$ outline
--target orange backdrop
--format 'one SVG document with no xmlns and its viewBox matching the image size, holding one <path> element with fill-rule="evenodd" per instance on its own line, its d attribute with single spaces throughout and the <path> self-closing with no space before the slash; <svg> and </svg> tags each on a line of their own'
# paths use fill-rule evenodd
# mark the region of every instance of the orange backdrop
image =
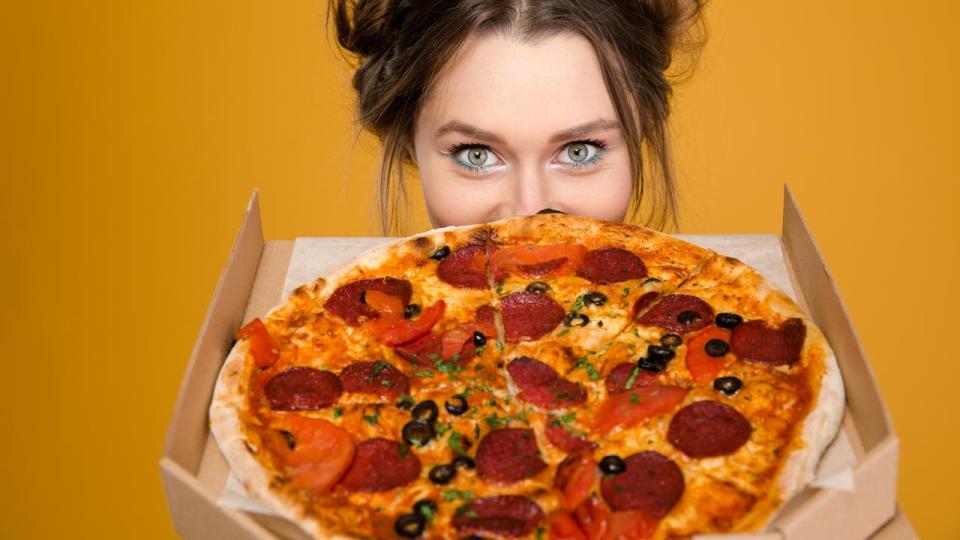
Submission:
<svg viewBox="0 0 960 540">
<path fill-rule="evenodd" d="M 184 365 L 251 188 L 261 187 L 267 237 L 374 234 L 371 197 L 377 147 L 366 137 L 353 149 L 352 99 L 348 69 L 325 38 L 322 0 L 163 2 L 92 0 L 84 2 L 24 2 L 7 7 L 0 23 L 0 220 L 6 242 L 0 272 L 4 381 L 0 395 L 0 529 L 10 538 L 170 538 L 174 535 L 161 490 L 157 463 Z M 778 232 L 782 183 L 789 180 L 830 264 L 871 358 L 902 440 L 900 500 L 922 537 L 960 537 L 960 518 L 951 496 L 960 474 L 954 465 L 960 444 L 955 415 L 960 406 L 956 325 L 960 162 L 956 157 L 959 89 L 958 3 L 943 1 L 915 5 L 891 0 L 778 2 L 714 1 L 706 13 L 712 36 L 696 76 L 677 91 L 673 127 L 684 198 L 684 233 Z"/>
</svg>

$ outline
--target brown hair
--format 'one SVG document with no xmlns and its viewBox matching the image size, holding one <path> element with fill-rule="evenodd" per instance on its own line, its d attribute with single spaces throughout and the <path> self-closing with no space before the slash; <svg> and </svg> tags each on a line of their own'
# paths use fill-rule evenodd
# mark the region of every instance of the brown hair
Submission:
<svg viewBox="0 0 960 540">
<path fill-rule="evenodd" d="M 407 200 L 404 185 L 404 164 L 411 164 L 414 130 L 419 113 L 436 74 L 474 32 L 513 33 L 528 41 L 560 32 L 578 33 L 593 43 L 630 155 L 634 181 L 631 216 L 656 229 L 670 228 L 677 225 L 678 194 L 672 171 L 670 145 L 667 123 L 671 85 L 667 72 L 678 49 L 689 53 L 687 68 L 692 67 L 702 43 L 703 31 L 699 16 L 706 0 L 640 0 L 622 1 L 576 0 L 330 0 L 328 16 L 334 19 L 338 44 L 355 57 L 357 67 L 351 83 L 357 92 L 357 114 L 360 125 L 375 134 L 383 144 L 379 189 L 379 208 L 383 233 L 400 232 Z M 670 69 L 672 75 L 688 73 L 689 69 Z M 641 202 L 649 206 L 641 217 Z"/>
</svg>

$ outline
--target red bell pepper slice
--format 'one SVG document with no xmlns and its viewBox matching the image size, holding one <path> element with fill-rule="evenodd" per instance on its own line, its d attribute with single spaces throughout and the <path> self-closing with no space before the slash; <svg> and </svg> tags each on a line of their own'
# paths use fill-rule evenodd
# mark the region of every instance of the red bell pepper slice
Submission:
<svg viewBox="0 0 960 540">
<path fill-rule="evenodd" d="M 721 339 L 729 344 L 731 331 L 715 326 L 710 326 L 688 341 L 685 364 L 693 379 L 696 383 L 703 384 L 709 383 L 715 379 L 723 369 L 729 354 L 721 357 L 710 356 L 705 350 L 706 343 L 713 339 Z"/>
<path fill-rule="evenodd" d="M 516 274 L 526 278 L 532 278 L 552 277 L 570 274 L 578 269 L 587 252 L 585 247 L 579 244 L 566 243 L 547 245 L 528 245 L 512 246 L 499 249 L 490 257 L 490 269 L 495 278 L 500 279 L 510 274 Z"/>
<path fill-rule="evenodd" d="M 689 390 L 673 386 L 642 386 L 608 397 L 601 406 L 594 420 L 593 431 L 600 435 L 606 435 L 617 426 L 630 427 L 645 419 L 672 411 L 684 398 Z"/>
<path fill-rule="evenodd" d="M 315 493 L 328 493 L 350 466 L 355 452 L 355 446 L 352 438 L 346 430 L 325 420 L 311 418 L 292 413 L 283 416 L 280 422 L 282 428 L 290 433 L 295 441 L 295 445 L 286 456 L 285 461 L 292 485 L 303 488 Z"/>
<path fill-rule="evenodd" d="M 573 511 L 581 505 L 590 495 L 595 480 L 597 476 L 597 463 L 588 452 L 572 455 L 565 459 L 558 467 L 554 481 L 554 487 L 561 492 L 560 500 L 562 508 Z"/>
<path fill-rule="evenodd" d="M 416 319 L 406 319 L 390 314 L 383 314 L 376 319 L 368 321 L 364 326 L 384 343 L 389 346 L 393 347 L 414 341 L 430 332 L 433 327 L 441 318 L 445 309 L 445 302 L 439 299 L 435 304 L 423 310 Z"/>
<path fill-rule="evenodd" d="M 267 368 L 273 365 L 279 357 L 279 352 L 273 339 L 265 325 L 259 318 L 255 318 L 237 332 L 236 337 L 239 340 L 245 338 L 249 341 L 249 349 L 254 358 L 255 364 L 260 368 Z"/>
</svg>

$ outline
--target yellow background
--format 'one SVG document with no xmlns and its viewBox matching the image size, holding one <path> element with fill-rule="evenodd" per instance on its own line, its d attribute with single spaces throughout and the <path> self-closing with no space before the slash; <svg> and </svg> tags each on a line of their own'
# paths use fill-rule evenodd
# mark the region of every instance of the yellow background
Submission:
<svg viewBox="0 0 960 540">
<path fill-rule="evenodd" d="M 377 146 L 365 137 L 353 151 L 349 71 L 325 38 L 322 0 L 130 2 L 93 0 L 82 2 L 24 2 L 6 6 L 0 21 L 0 219 L 5 243 L 0 274 L 3 384 L 0 389 L 0 537 L 173 538 L 156 465 L 185 363 L 251 188 L 261 187 L 267 237 L 288 239 L 300 235 L 366 235 L 374 232 L 370 201 Z M 924 538 L 960 537 L 960 515 L 954 507 L 960 449 L 960 356 L 957 338 L 960 158 L 957 154 L 960 19 L 957 2 L 715 0 L 706 14 L 712 37 L 697 75 L 677 91 L 673 127 L 684 198 L 684 233 L 778 232 L 783 181 L 790 181 L 839 284 L 891 409 L 902 443 L 900 499 Z"/>
</svg>

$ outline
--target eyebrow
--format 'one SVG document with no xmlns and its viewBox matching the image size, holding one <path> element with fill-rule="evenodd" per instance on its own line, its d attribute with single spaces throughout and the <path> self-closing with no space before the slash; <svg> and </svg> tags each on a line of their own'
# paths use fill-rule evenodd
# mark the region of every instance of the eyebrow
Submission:
<svg viewBox="0 0 960 540">
<path fill-rule="evenodd" d="M 462 134 L 480 141 L 493 143 L 504 144 L 504 139 L 498 135 L 459 121 L 450 121 L 439 128 L 434 136 L 438 138 L 447 133 L 453 132 Z M 619 128 L 619 122 L 605 119 L 599 119 L 579 125 L 558 132 L 549 137 L 549 142 L 553 143 L 572 138 L 579 137 L 591 132 Z"/>
</svg>

